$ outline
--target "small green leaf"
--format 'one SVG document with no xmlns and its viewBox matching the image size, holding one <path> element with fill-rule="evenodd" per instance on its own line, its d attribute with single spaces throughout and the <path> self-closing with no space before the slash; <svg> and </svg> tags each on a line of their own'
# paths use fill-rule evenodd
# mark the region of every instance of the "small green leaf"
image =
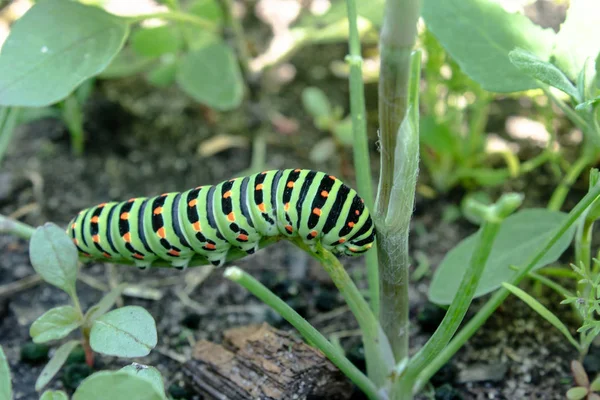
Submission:
<svg viewBox="0 0 600 400">
<path fill-rule="evenodd" d="M 587 109 L 592 106 L 600 102 L 600 96 L 599 96 L 592 99 L 578 104 L 575 108 L 578 111 Z"/>
<path fill-rule="evenodd" d="M 582 69 L 588 57 L 596 57 L 600 50 L 600 26 L 597 22 L 596 16 L 600 15 L 600 3 L 596 0 L 571 0 L 569 9 L 565 20 L 556 36 L 556 43 L 553 52 L 553 56 L 556 64 L 561 70 L 565 72 L 570 79 L 575 80 Z"/>
<path fill-rule="evenodd" d="M 152 383 L 158 393 L 165 393 L 164 385 L 162 377 L 160 373 L 155 367 L 134 363 L 122 368 L 120 371 L 126 372 L 132 375 L 135 375 L 146 379 Z"/>
<path fill-rule="evenodd" d="M 31 262 L 36 272 L 47 282 L 63 290 L 71 295 L 75 293 L 75 285 L 77 277 L 78 267 L 78 253 L 76 247 L 63 229 L 51 223 L 46 223 L 45 225 L 38 227 L 30 239 L 29 250 Z"/>
<path fill-rule="evenodd" d="M 525 209 L 510 216 L 503 223 L 497 236 L 491 253 L 479 283 L 475 296 L 481 296 L 495 290 L 505 281 L 510 281 L 512 276 L 518 272 L 509 268 L 510 265 L 525 266 L 535 252 L 540 248 L 554 235 L 555 231 L 567 218 L 567 214 L 541 209 Z M 454 297 L 472 254 L 478 239 L 478 232 L 463 240 L 447 254 L 435 272 L 428 294 L 430 301 L 439 304 L 450 304 Z M 574 226 L 566 234 L 561 237 L 532 270 L 532 272 L 558 259 L 571 242 L 574 232 Z"/>
<path fill-rule="evenodd" d="M 121 371 L 100 371 L 85 379 L 74 393 L 72 400 L 164 400 L 164 393 L 159 393 L 153 384 L 143 377 L 134 375 Z"/>
<path fill-rule="evenodd" d="M 36 391 L 39 391 L 45 387 L 56 374 L 60 369 L 65 362 L 71 352 L 74 348 L 80 344 L 80 342 L 76 340 L 72 340 L 65 343 L 58 348 L 50 361 L 46 365 L 42 371 L 35 384 Z"/>
<path fill-rule="evenodd" d="M 85 322 L 89 323 L 108 312 L 112 308 L 119 297 L 127 286 L 127 284 L 122 283 L 114 288 L 102 298 L 100 302 L 90 308 L 87 312 L 84 318 Z"/>
<path fill-rule="evenodd" d="M 200 16 L 204 19 L 212 21 L 216 23 L 221 23 L 224 19 L 223 13 L 223 9 L 217 1 L 213 0 L 197 0 L 191 4 L 189 10 L 190 13 Z"/>
<path fill-rule="evenodd" d="M 82 324 L 82 320 L 81 315 L 75 307 L 69 306 L 61 306 L 49 310 L 36 320 L 31 326 L 30 331 L 30 335 L 35 343 L 42 343 L 63 338 Z"/>
<path fill-rule="evenodd" d="M 241 72 L 234 54 L 230 47 L 223 43 L 214 43 L 187 54 L 181 61 L 177 74 L 177 82 L 181 89 L 195 100 L 221 111 L 226 111 L 234 109 L 240 105 L 243 98 L 244 86 Z"/>
<path fill-rule="evenodd" d="M 573 337 L 564 323 L 549 310 L 529 294 L 517 287 L 506 282 L 501 284 L 514 295 L 519 298 L 562 333 L 577 350 L 580 347 L 577 341 Z"/>
<path fill-rule="evenodd" d="M 590 389 L 593 391 L 600 391 L 600 375 L 598 375 L 593 381 L 590 386 Z"/>
<path fill-rule="evenodd" d="M 522 14 L 506 12 L 499 4 L 486 0 L 424 0 L 422 12 L 426 25 L 458 64 L 463 72 L 481 85 L 484 89 L 497 92 L 509 92 L 520 91 L 538 87 L 536 81 L 512 65 L 508 57 L 509 52 L 517 47 L 526 49 L 542 60 L 548 60 L 554 44 L 554 31 L 537 26 Z"/>
<path fill-rule="evenodd" d="M 9 35 L 0 52 L 0 105 L 36 107 L 50 105 L 64 98 L 82 82 L 104 70 L 123 45 L 128 32 L 128 25 L 125 20 L 107 13 L 102 8 L 84 5 L 74 1 L 62 0 L 36 2 L 12 27 Z"/>
<path fill-rule="evenodd" d="M 137 306 L 129 306 L 114 310 L 102 316 L 94 321 L 92 326 L 90 338 L 90 344 L 93 350 L 103 354 L 124 357 L 140 357 L 145 356 L 157 345 L 157 334 L 155 322 L 151 315 L 144 308 Z"/>
<path fill-rule="evenodd" d="M 12 389 L 10 369 L 9 365 L 3 350 L 2 346 L 0 346 L 0 399 L 5 399 L 9 400 L 13 398 L 12 395 Z"/>
<path fill-rule="evenodd" d="M 136 30 L 132 35 L 132 48 L 139 54 L 146 57 L 158 57 L 164 54 L 178 52 L 182 47 L 183 41 L 175 26 L 167 25 L 162 26 Z"/>
<path fill-rule="evenodd" d="M 548 62 L 540 60 L 537 56 L 523 49 L 517 48 L 509 53 L 509 58 L 512 64 L 516 66 L 520 70 L 526 73 L 530 76 L 540 81 L 558 89 L 569 95 L 578 101 L 582 101 L 577 89 L 569 80 L 562 71 L 552 64 Z"/>
<path fill-rule="evenodd" d="M 354 143 L 354 139 L 352 121 L 351 117 L 348 117 L 340 121 L 336 124 L 333 129 L 333 133 L 337 140 L 343 145 L 348 147 L 352 147 Z"/>
<path fill-rule="evenodd" d="M 161 63 L 150 71 L 147 76 L 147 80 L 154 85 L 158 87 L 166 87 L 172 84 L 176 80 L 176 76 L 178 65 L 177 59 L 174 57 L 167 60 L 162 61 Z"/>
<path fill-rule="evenodd" d="M 314 87 L 308 87 L 303 90 L 302 95 L 302 102 L 305 109 L 313 118 L 319 118 L 323 117 L 332 118 L 332 108 L 328 98 L 324 92 L 320 88 Z"/>
<path fill-rule="evenodd" d="M 566 394 L 567 399 L 570 400 L 580 400 L 587 396 L 588 392 L 588 388 L 582 387 L 576 387 L 569 389 Z"/>
<path fill-rule="evenodd" d="M 40 398 L 40 400 L 67 400 L 69 399 L 67 395 L 64 391 L 53 391 L 49 390 L 44 392 Z"/>
</svg>

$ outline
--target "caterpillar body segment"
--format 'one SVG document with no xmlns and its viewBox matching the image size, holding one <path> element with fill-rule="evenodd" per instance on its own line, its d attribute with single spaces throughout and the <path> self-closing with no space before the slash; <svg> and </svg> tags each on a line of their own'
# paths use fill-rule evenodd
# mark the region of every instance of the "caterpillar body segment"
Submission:
<svg viewBox="0 0 600 400">
<path fill-rule="evenodd" d="M 202 186 L 179 193 L 169 193 L 149 198 L 134 198 L 124 202 L 104 203 L 81 211 L 70 223 L 67 231 L 83 257 L 114 262 L 132 262 L 141 268 L 149 267 L 155 260 L 164 260 L 177 268 L 185 268 L 196 254 L 201 255 L 214 265 L 223 265 L 232 247 L 251 255 L 258 250 L 261 239 L 265 237 L 298 237 L 310 248 L 315 250 L 317 243 L 336 254 L 359 255 L 371 249 L 375 236 L 373 222 L 363 201 L 356 192 L 334 177 L 321 172 L 298 169 L 268 171 L 249 176 L 232 179 L 213 186 Z"/>
</svg>

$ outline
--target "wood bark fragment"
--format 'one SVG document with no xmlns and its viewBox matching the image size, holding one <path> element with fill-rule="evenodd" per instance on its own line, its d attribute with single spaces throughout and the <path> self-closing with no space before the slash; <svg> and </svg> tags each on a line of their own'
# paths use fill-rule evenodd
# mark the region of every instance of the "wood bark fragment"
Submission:
<svg viewBox="0 0 600 400">
<path fill-rule="evenodd" d="M 350 382 L 320 351 L 309 346 L 300 339 L 288 332 L 277 330 L 266 324 L 253 325 L 232 329 L 225 331 L 223 344 L 218 344 L 203 340 L 196 344 L 192 359 L 184 364 L 183 371 L 190 386 L 207 399 L 226 400 L 259 399 L 264 400 L 297 400 L 310 399 L 345 400 L 351 396 L 353 388 Z"/>
</svg>

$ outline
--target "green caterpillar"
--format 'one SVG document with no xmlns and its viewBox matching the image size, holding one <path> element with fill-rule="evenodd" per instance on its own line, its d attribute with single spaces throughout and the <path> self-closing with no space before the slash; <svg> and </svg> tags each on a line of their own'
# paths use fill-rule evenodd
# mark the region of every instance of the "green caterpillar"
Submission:
<svg viewBox="0 0 600 400">
<path fill-rule="evenodd" d="M 229 180 L 214 186 L 202 186 L 180 193 L 169 193 L 150 198 L 134 198 L 124 202 L 105 203 L 83 210 L 70 223 L 67 231 L 82 256 L 114 262 L 132 262 L 140 268 L 148 268 L 155 260 L 164 260 L 175 268 L 185 269 L 194 255 L 201 255 L 214 265 L 221 266 L 226 260 L 228 252 L 234 247 L 250 255 L 259 249 L 259 241 L 264 237 L 298 237 L 313 250 L 317 243 L 336 254 L 358 255 L 367 251 L 372 247 L 375 236 L 374 226 L 368 210 L 356 192 L 331 175 L 316 171 L 297 169 L 269 171 Z"/>
</svg>

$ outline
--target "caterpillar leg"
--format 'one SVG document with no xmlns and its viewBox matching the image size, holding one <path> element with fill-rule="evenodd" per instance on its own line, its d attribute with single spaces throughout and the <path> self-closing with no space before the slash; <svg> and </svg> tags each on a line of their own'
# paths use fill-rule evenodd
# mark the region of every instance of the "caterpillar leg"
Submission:
<svg viewBox="0 0 600 400">
<path fill-rule="evenodd" d="M 227 256 L 227 252 L 213 252 L 215 253 L 208 254 L 206 257 L 212 265 L 219 267 L 223 266 L 225 264 Z"/>
<path fill-rule="evenodd" d="M 184 258 L 176 259 L 172 260 L 172 266 L 177 269 L 179 270 L 183 270 L 187 269 L 188 266 L 192 258 L 193 257 L 187 257 L 189 258 Z"/>
<path fill-rule="evenodd" d="M 139 260 L 135 259 L 134 262 L 135 266 L 140 270 L 146 270 L 150 268 L 152 263 L 152 261 L 144 260 Z"/>
</svg>

